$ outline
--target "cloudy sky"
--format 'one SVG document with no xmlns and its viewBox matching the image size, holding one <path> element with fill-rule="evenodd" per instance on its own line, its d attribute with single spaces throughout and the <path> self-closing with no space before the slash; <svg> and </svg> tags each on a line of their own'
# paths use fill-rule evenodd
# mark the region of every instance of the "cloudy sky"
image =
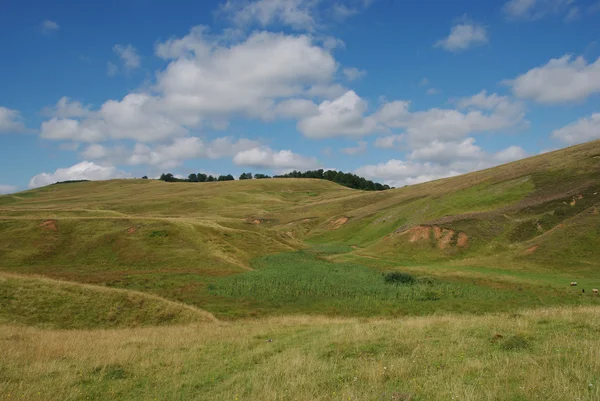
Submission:
<svg viewBox="0 0 600 401">
<path fill-rule="evenodd" d="M 270 173 L 321 168 L 348 171 L 391 185 L 400 186 L 468 172 L 600 137 L 600 0 L 512 0 L 508 1 L 394 0 L 241 0 L 201 1 L 107 0 L 102 2 L 5 0 L 0 5 L 0 194 L 51 184 L 57 180 L 155 176 L 165 171 L 185 176 L 193 172 L 237 175 L 246 171 Z"/>
</svg>

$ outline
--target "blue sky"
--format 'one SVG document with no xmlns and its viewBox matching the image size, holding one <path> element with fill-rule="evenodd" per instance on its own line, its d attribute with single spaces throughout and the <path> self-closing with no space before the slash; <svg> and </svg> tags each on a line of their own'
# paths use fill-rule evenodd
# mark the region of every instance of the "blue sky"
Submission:
<svg viewBox="0 0 600 401">
<path fill-rule="evenodd" d="M 272 173 L 320 168 L 350 171 L 390 185 L 401 186 L 480 169 L 578 143 L 600 138 L 600 0 L 567 0 L 453 1 L 431 0 L 249 0 L 189 1 L 111 0 L 102 2 L 7 0 L 0 5 L 0 46 L 4 58 L 0 66 L 0 194 L 51 184 L 58 180 L 156 176 L 165 171 L 185 176 L 193 172 L 237 175 L 246 171 Z"/>
</svg>

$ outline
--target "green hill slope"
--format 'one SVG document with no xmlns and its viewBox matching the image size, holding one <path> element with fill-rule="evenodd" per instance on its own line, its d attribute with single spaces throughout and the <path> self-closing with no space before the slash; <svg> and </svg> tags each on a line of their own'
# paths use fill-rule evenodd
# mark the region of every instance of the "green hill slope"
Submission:
<svg viewBox="0 0 600 401">
<path fill-rule="evenodd" d="M 362 271 L 357 265 L 371 267 L 374 272 L 400 270 L 436 277 L 451 289 L 431 297 L 446 301 L 452 310 L 463 308 L 474 299 L 485 299 L 481 311 L 507 297 L 487 290 L 494 288 L 513 291 L 537 285 L 527 296 L 513 295 L 514 304 L 533 303 L 548 304 L 548 292 L 542 287 L 549 284 L 559 291 L 550 298 L 581 302 L 563 293 L 565 283 L 576 280 L 587 287 L 600 288 L 600 140 L 469 174 L 388 191 L 366 192 L 349 189 L 325 180 L 297 179 L 274 179 L 203 183 L 168 183 L 151 180 L 122 180 L 60 184 L 0 197 L 0 270 L 143 291 L 202 307 L 223 317 L 266 313 L 307 312 L 315 306 L 312 298 L 290 304 L 286 298 L 271 297 L 268 301 L 245 290 L 238 297 L 226 295 L 224 279 L 235 274 L 249 275 L 255 288 L 273 285 L 278 266 L 287 276 L 307 275 L 281 284 L 290 291 L 306 291 L 298 283 L 333 282 L 331 261 L 346 262 L 334 268 Z M 270 255 L 308 250 L 314 255 L 314 269 L 293 270 L 307 262 L 303 255 L 270 259 Z M 380 307 L 392 314 L 436 310 L 417 303 L 409 312 L 401 307 Z M 323 298 L 317 312 L 357 314 L 355 310 L 332 309 L 330 300 Z M 368 299 L 356 294 L 357 304 L 368 305 Z M 373 291 L 390 292 L 385 287 L 373 284 Z M 253 275 L 252 269 L 266 269 L 264 273 Z M 372 305 L 358 314 L 372 313 Z M 339 285 L 349 279 L 343 273 Z M 456 302 L 456 294 L 467 294 Z M 467 283 L 478 290 L 463 288 Z"/>
<path fill-rule="evenodd" d="M 209 321 L 214 321 L 212 315 L 201 310 L 145 294 L 93 286 L 63 282 L 37 277 L 26 277 L 12 274 L 0 273 L 0 324 L 19 324 L 49 328 L 70 329 L 154 326 Z"/>
</svg>

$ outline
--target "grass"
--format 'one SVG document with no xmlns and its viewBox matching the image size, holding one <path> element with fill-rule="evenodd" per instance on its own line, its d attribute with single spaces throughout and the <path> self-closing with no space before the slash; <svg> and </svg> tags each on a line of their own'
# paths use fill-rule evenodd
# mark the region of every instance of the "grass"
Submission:
<svg viewBox="0 0 600 401">
<path fill-rule="evenodd" d="M 0 273 L 0 324 L 17 324 L 56 329 L 79 329 L 154 326 L 191 323 L 215 319 L 209 314 L 200 310 L 145 294 L 84 285 L 60 282 L 43 278 L 36 278 Z"/>
<path fill-rule="evenodd" d="M 221 319 L 268 315 L 299 314 L 340 316 L 383 316 L 424 315 L 434 313 L 485 313 L 493 311 L 513 311 L 532 306 L 600 304 L 600 299 L 589 294 L 583 297 L 579 289 L 561 286 L 559 281 L 539 282 L 535 279 L 545 276 L 541 274 L 518 277 L 512 281 L 503 281 L 484 275 L 478 276 L 471 271 L 459 277 L 448 274 L 456 271 L 451 267 L 441 267 L 434 271 L 432 267 L 416 268 L 412 266 L 384 267 L 385 274 L 358 262 L 332 262 L 308 251 L 267 256 L 256 260 L 252 263 L 253 271 L 214 280 L 206 287 L 216 302 L 206 308 Z M 397 280 L 390 282 L 388 277 L 411 277 L 412 282 Z M 381 265 L 380 260 L 371 260 L 374 266 Z M 405 272 L 415 272 L 418 276 L 414 277 Z M 487 273 L 488 269 L 482 268 L 482 272 Z"/>
<path fill-rule="evenodd" d="M 453 315 L 377 320 L 306 317 L 285 317 L 236 322 L 138 329 L 58 331 L 0 325 L 0 350 L 4 359 L 0 369 L 0 398 L 5 399 L 51 400 L 147 400 L 184 399 L 207 400 L 430 400 L 597 400 L 600 396 L 600 351 L 597 345 L 600 328 L 600 308 L 585 307 L 550 309 L 474 317 Z"/>
<path fill-rule="evenodd" d="M 600 287 L 600 161 L 600 140 L 466 175 L 380 192 L 355 191 L 324 180 L 280 179 L 209 183 L 167 183 L 150 180 L 116 180 L 55 185 L 0 197 L 0 399 L 170 399 L 347 400 L 371 399 L 452 400 L 599 399 L 598 346 L 600 299 L 589 290 Z"/>
</svg>

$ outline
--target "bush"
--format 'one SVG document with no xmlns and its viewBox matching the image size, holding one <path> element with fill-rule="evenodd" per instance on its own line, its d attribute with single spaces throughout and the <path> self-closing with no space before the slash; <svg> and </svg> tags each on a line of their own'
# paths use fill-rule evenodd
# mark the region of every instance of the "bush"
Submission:
<svg viewBox="0 0 600 401">
<path fill-rule="evenodd" d="M 501 349 L 509 351 L 520 350 L 529 349 L 530 345 L 526 338 L 518 335 L 515 335 L 505 340 L 501 345 Z"/>
<path fill-rule="evenodd" d="M 407 273 L 399 272 L 392 272 L 384 274 L 384 279 L 386 283 L 400 285 L 410 285 L 415 283 L 416 281 L 415 277 Z"/>
</svg>

